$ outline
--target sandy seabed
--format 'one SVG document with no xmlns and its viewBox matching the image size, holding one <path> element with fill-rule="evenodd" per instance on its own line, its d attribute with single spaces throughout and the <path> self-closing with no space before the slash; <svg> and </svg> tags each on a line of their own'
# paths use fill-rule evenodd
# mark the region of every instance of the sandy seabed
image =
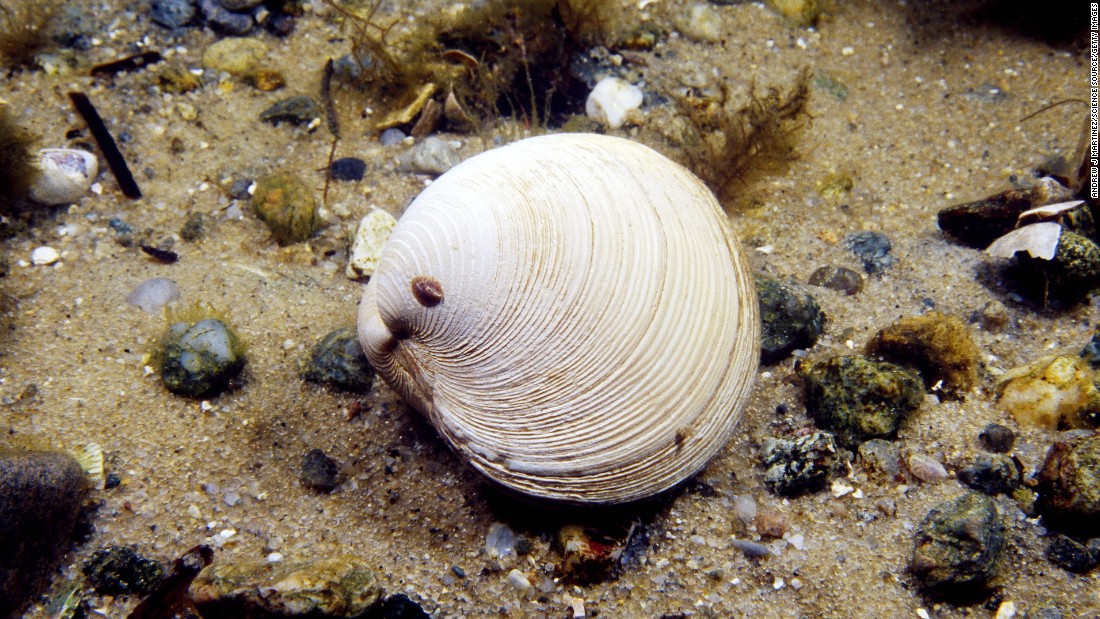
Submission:
<svg viewBox="0 0 1100 619">
<path fill-rule="evenodd" d="M 993 617 L 998 603 L 960 608 L 923 599 L 905 570 L 915 527 L 932 506 L 964 492 L 957 480 L 901 485 L 857 473 L 848 483 L 861 491 L 837 498 L 828 492 L 786 501 L 767 492 L 757 454 L 761 441 L 806 420 L 791 360 L 763 368 L 734 440 L 698 477 L 716 493 L 682 492 L 643 522 L 650 540 L 638 563 L 614 577 L 584 587 L 556 580 L 555 526 L 578 517 L 566 511 L 532 522 L 529 508 L 493 494 L 379 381 L 367 397 L 335 393 L 299 380 L 297 362 L 304 350 L 332 329 L 353 324 L 361 286 L 343 276 L 347 235 L 372 204 L 398 216 L 426 179 L 393 171 L 397 148 L 379 146 L 350 91 L 337 93 L 346 125 L 336 156 L 358 156 L 369 162 L 366 180 L 328 188 L 328 226 L 309 244 L 280 249 L 244 204 L 244 218 L 230 219 L 225 188 L 234 180 L 282 169 L 299 170 L 321 191 L 330 143 L 327 134 L 261 124 L 258 113 L 287 94 L 316 94 L 324 60 L 349 51 L 339 29 L 317 6 L 285 40 L 258 34 L 272 49 L 265 62 L 288 77 L 285 91 L 261 92 L 239 82 L 176 96 L 149 94 L 149 71 L 95 79 L 78 74 L 17 73 L 0 85 L 0 94 L 46 147 L 65 145 L 67 131 L 85 126 L 68 104 L 67 91 L 85 90 L 117 135 L 146 196 L 127 201 L 106 171 L 98 178 L 102 188 L 3 244 L 13 269 L 0 283 L 5 327 L 0 334 L 0 420 L 13 440 L 69 449 L 91 441 L 102 447 L 122 485 L 95 493 L 94 535 L 71 553 L 54 589 L 79 576 L 81 562 L 103 545 L 134 544 L 142 554 L 168 561 L 228 530 L 214 560 L 257 559 L 275 551 L 296 562 L 345 552 L 370 558 L 388 592 L 408 594 L 435 617 L 569 617 L 571 599 L 582 598 L 590 617 L 918 617 Z M 992 299 L 1007 304 L 1008 326 L 995 334 L 971 325 L 985 362 L 981 386 L 960 402 L 929 399 L 899 435 L 902 448 L 931 454 L 953 470 L 978 453 L 977 435 L 987 423 L 1016 424 L 993 403 L 991 374 L 1055 351 L 1077 351 L 1095 332 L 1096 311 L 1088 302 L 1057 312 L 1019 303 L 975 277 L 988 271 L 989 258 L 946 240 L 934 223 L 939 208 L 1004 190 L 1055 155 L 1070 157 L 1082 130 L 1085 106 L 1065 105 L 1021 123 L 1023 117 L 1053 102 L 1087 95 L 1088 59 L 1084 37 L 1054 43 L 975 16 L 982 3 L 853 2 L 836 2 L 816 29 L 795 28 L 757 3 L 715 6 L 727 36 L 718 44 L 671 36 L 643 70 L 647 94 L 677 87 L 688 71 L 763 88 L 786 85 L 804 66 L 847 86 L 845 99 L 815 87 L 808 110 L 814 119 L 789 170 L 754 181 L 729 207 L 757 272 L 804 281 L 822 264 L 860 268 L 839 238 L 852 231 L 875 230 L 890 236 L 897 263 L 854 296 L 813 288 L 828 317 L 827 331 L 810 358 L 848 353 L 896 318 L 935 309 L 967 320 Z M 185 303 L 205 302 L 223 310 L 249 348 L 243 386 L 204 404 L 169 394 L 145 365 L 165 319 L 126 304 L 128 291 L 152 276 L 176 280 Z M 1022 612 L 1054 605 L 1067 617 L 1100 616 L 1100 576 L 1075 576 L 1047 562 L 1042 529 L 1002 496 L 1008 544 L 999 596 Z M 214 34 L 194 28 L 172 35 L 150 23 L 145 3 L 96 2 L 102 29 L 86 60 L 97 64 L 131 52 L 138 41 L 195 68 Z M 750 560 L 732 545 L 732 499 L 743 494 L 784 517 L 805 544 L 772 543 L 776 556 Z M 192 211 L 207 215 L 208 232 L 198 243 L 176 242 L 180 262 L 167 266 L 117 242 L 107 222 L 117 216 L 154 240 L 176 234 Z M 297 472 L 303 454 L 318 447 L 340 463 L 346 480 L 327 496 L 302 486 Z M 533 553 L 502 565 L 484 551 L 486 531 L 499 520 L 534 539 Z M 1021 427 L 1015 452 L 1032 473 L 1055 436 Z M 643 10 L 624 4 L 624 11 L 658 20 L 687 13 L 689 4 L 660 0 Z M 820 196 L 818 181 L 838 174 L 852 177 L 853 191 L 837 201 Z M 53 267 L 26 266 L 32 250 L 45 244 L 60 250 L 63 259 Z M 523 596 L 505 582 L 514 567 L 545 591 Z M 98 598 L 105 615 L 122 618 L 138 600 Z M 486 148 L 478 137 L 451 135 L 466 156 Z M 896 515 L 883 515 L 874 504 L 884 497 L 896 502 Z M 416 17 L 434 10 L 428 2 L 401 9 Z M 1088 20 L 1084 7 L 1066 20 Z M 27 617 L 47 616 L 41 603 Z"/>
</svg>

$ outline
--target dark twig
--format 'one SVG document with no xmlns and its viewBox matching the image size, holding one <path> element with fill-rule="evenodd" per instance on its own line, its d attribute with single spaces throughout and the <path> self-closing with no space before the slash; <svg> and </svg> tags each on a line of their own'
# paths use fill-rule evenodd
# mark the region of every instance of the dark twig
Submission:
<svg viewBox="0 0 1100 619">
<path fill-rule="evenodd" d="M 105 158 L 110 169 L 116 178 L 124 195 L 132 199 L 142 198 L 142 193 L 107 127 L 88 97 L 83 93 L 74 91 L 68 94 L 78 113 L 83 117 Z"/>
</svg>

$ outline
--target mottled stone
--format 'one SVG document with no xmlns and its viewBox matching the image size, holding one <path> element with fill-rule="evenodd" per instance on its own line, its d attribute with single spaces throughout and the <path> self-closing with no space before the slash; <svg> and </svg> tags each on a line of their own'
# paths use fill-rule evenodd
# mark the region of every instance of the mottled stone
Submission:
<svg viewBox="0 0 1100 619">
<path fill-rule="evenodd" d="M 988 495 L 1011 494 L 1020 481 L 1020 471 L 1013 460 L 1007 456 L 996 454 L 984 454 L 977 457 L 974 462 L 965 466 L 958 471 L 958 479 L 963 484 Z"/>
<path fill-rule="evenodd" d="M 162 582 L 166 574 L 165 566 L 157 561 L 141 556 L 132 548 L 125 546 L 111 546 L 96 551 L 83 564 L 82 570 L 97 593 L 104 595 L 149 594 Z"/>
<path fill-rule="evenodd" d="M 276 241 L 282 246 L 304 241 L 310 238 L 319 226 L 316 200 L 313 192 L 298 176 L 284 172 L 274 174 L 257 180 L 252 198 L 253 209 L 258 217 L 267 225 Z"/>
<path fill-rule="evenodd" d="M 216 71 L 223 71 L 235 76 L 242 77 L 252 71 L 268 52 L 268 46 L 256 39 L 250 38 L 231 37 L 218 40 L 209 46 L 203 53 L 202 64 L 204 68 Z"/>
<path fill-rule="evenodd" d="M 878 332 L 866 346 L 866 353 L 902 365 L 913 367 L 919 372 L 927 388 L 950 397 L 960 398 L 976 384 L 980 351 L 967 326 L 957 317 L 937 312 L 930 312 L 924 315 L 904 317 Z"/>
<path fill-rule="evenodd" d="M 825 432 L 815 432 L 790 439 L 782 438 L 769 438 L 765 440 L 761 450 L 761 458 L 765 469 L 764 482 L 774 493 L 786 496 L 795 496 L 806 493 L 817 492 L 825 488 L 834 475 L 848 468 L 845 452 L 838 449 L 833 436 Z"/>
<path fill-rule="evenodd" d="M 1014 432 L 1009 428 L 999 424 L 991 423 L 986 426 L 979 435 L 979 441 L 985 450 L 995 453 L 1007 453 L 1011 451 L 1014 445 L 1016 437 Z"/>
<path fill-rule="evenodd" d="M 880 275 L 893 265 L 894 259 L 891 253 L 892 247 L 891 243 L 886 235 L 876 232 L 867 231 L 848 234 L 844 240 L 844 244 L 859 260 L 864 271 L 871 275 Z"/>
<path fill-rule="evenodd" d="M 279 100 L 261 113 L 260 117 L 262 121 L 277 125 L 283 122 L 299 125 L 308 125 L 316 119 L 321 118 L 324 113 L 318 103 L 309 96 L 299 95 Z"/>
<path fill-rule="evenodd" d="M 370 390 L 375 374 L 360 345 L 356 327 L 345 327 L 331 331 L 307 352 L 300 362 L 300 373 L 303 379 L 311 382 L 330 385 L 346 391 L 362 393 Z"/>
<path fill-rule="evenodd" d="M 246 362 L 243 347 L 233 330 L 221 320 L 208 318 L 192 323 L 183 321 L 172 324 L 160 341 L 160 372 L 163 384 L 171 391 L 179 395 L 198 398 L 217 395 L 227 387 L 230 380 L 241 372 Z"/>
<path fill-rule="evenodd" d="M 764 364 L 774 363 L 790 355 L 794 350 L 813 347 L 824 330 L 825 316 L 816 300 L 797 282 L 780 280 L 768 277 L 757 277 L 756 282 L 762 325 L 761 348 L 761 359 Z"/>
<path fill-rule="evenodd" d="M 856 294 L 863 289 L 863 276 L 857 272 L 847 268 L 826 265 L 819 268 L 812 273 L 808 281 L 810 285 L 832 289 L 850 295 Z"/>
<path fill-rule="evenodd" d="M 1037 489 L 1040 496 L 1037 508 L 1048 526 L 1093 537 L 1100 537 L 1100 433 L 1076 431 L 1068 433 L 1051 447 L 1037 477 L 1039 482 Z"/>
<path fill-rule="evenodd" d="M 338 463 L 319 449 L 312 449 L 304 456 L 301 467 L 300 474 L 303 483 L 308 487 L 324 492 L 330 492 L 336 488 L 339 483 L 340 472 Z"/>
<path fill-rule="evenodd" d="M 930 511 L 918 526 L 909 569 L 925 592 L 936 597 L 971 599 L 984 597 L 1000 572 L 1002 555 L 1005 543 L 1003 521 L 991 499 L 985 495 L 969 492 L 955 499 L 939 504 Z"/>
</svg>

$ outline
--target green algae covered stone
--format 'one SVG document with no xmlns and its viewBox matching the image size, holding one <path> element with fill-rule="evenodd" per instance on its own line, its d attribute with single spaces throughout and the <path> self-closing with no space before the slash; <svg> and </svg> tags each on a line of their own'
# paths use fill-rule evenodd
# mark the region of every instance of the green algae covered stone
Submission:
<svg viewBox="0 0 1100 619">
<path fill-rule="evenodd" d="M 192 323 L 178 322 L 170 326 L 161 343 L 161 376 L 163 384 L 172 392 L 180 395 L 197 398 L 217 395 L 225 389 L 231 379 L 241 372 L 246 362 L 244 348 L 231 328 L 222 321 L 215 318 L 208 318 Z"/>
<path fill-rule="evenodd" d="M 282 246 L 304 241 L 310 238 L 319 226 L 316 200 L 312 191 L 299 177 L 289 173 L 278 173 L 257 180 L 252 199 L 252 204 L 256 214 L 268 227 L 276 241 Z"/>
<path fill-rule="evenodd" d="M 925 592 L 935 597 L 979 599 L 985 595 L 1000 573 L 1002 556 L 1005 544 L 1004 525 L 992 499 L 983 494 L 969 492 L 961 496 L 933 507 L 921 522 L 916 532 L 914 548 L 909 568 Z"/>
</svg>

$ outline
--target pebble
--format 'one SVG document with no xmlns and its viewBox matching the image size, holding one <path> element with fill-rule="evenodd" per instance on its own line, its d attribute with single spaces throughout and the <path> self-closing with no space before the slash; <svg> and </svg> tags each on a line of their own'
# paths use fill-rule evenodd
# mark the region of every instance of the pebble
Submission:
<svg viewBox="0 0 1100 619">
<path fill-rule="evenodd" d="M 689 6 L 686 15 L 678 21 L 677 27 L 682 34 L 695 41 L 709 43 L 716 43 L 721 41 L 723 33 L 723 26 L 721 15 L 710 5 L 702 3 L 696 3 Z"/>
<path fill-rule="evenodd" d="M 998 384 L 998 405 L 1013 415 L 1017 422 L 1025 426 L 1037 427 L 1052 431 L 1061 427 L 1076 428 L 1094 427 L 1100 418 L 1100 391 L 1094 381 L 1098 377 L 1087 361 L 1076 355 L 1060 355 L 1053 357 L 1046 357 L 1026 366 L 1015 368 L 1002 375 Z"/>
<path fill-rule="evenodd" d="M 402 143 L 407 136 L 400 129 L 394 128 L 390 128 L 383 131 L 380 136 L 379 139 L 380 144 L 384 146 L 390 146 Z"/>
<path fill-rule="evenodd" d="M 891 254 L 892 245 L 888 237 L 882 233 L 870 231 L 865 231 L 847 234 L 844 239 L 845 246 L 856 256 L 865 272 L 871 275 L 880 275 L 893 265 L 895 259 Z"/>
<path fill-rule="evenodd" d="M 180 236 L 184 241 L 193 242 L 202 238 L 205 233 L 205 219 L 202 213 L 198 212 L 192 212 L 180 230 Z"/>
<path fill-rule="evenodd" d="M 765 4 L 772 10 L 780 14 L 795 26 L 804 27 L 810 27 L 816 24 L 824 10 L 825 3 L 818 0 L 766 0 Z"/>
<path fill-rule="evenodd" d="M 177 322 L 169 327 L 160 344 L 161 352 L 160 374 L 164 386 L 175 394 L 197 398 L 211 397 L 223 391 L 231 379 L 241 372 L 246 362 L 243 347 L 236 335 L 223 321 L 213 318 L 207 318 L 193 323 Z"/>
<path fill-rule="evenodd" d="M 1010 495 L 1020 482 L 1021 474 L 1014 461 L 1007 456 L 999 454 L 984 454 L 978 456 L 974 462 L 958 470 L 958 478 L 961 483 L 973 489 L 991 496 L 1002 494 Z"/>
<path fill-rule="evenodd" d="M 992 300 L 984 304 L 977 317 L 979 323 L 983 328 L 992 333 L 999 333 L 1007 326 L 1009 318 L 1008 309 L 1001 301 L 996 300 Z"/>
<path fill-rule="evenodd" d="M 384 246 L 397 223 L 396 219 L 386 211 L 379 209 L 374 209 L 360 221 L 351 244 L 349 261 L 344 274 L 350 279 L 356 280 L 371 276 L 377 267 Z"/>
<path fill-rule="evenodd" d="M 636 111 L 643 103 L 644 95 L 641 89 L 619 78 L 613 77 L 605 77 L 598 82 L 588 96 L 585 105 L 586 115 L 606 125 L 612 130 L 620 128 L 628 121 L 635 121 L 638 115 Z"/>
<path fill-rule="evenodd" d="M 235 619 L 241 617 L 318 617 L 347 618 L 360 617 L 378 602 L 383 591 L 367 561 L 351 555 L 340 555 L 309 562 L 284 561 L 273 563 L 263 560 L 236 560 L 223 558 L 201 572 L 190 586 L 190 595 L 203 619 Z"/>
<path fill-rule="evenodd" d="M 810 285 L 822 287 L 842 292 L 850 296 L 859 293 L 863 287 L 863 276 L 857 272 L 847 268 L 826 265 L 819 268 L 812 273 L 808 281 Z"/>
<path fill-rule="evenodd" d="M 558 534 L 558 545 L 562 553 L 562 574 L 572 582 L 586 584 L 605 580 L 616 566 L 627 540 L 614 538 L 575 524 L 562 526 Z"/>
<path fill-rule="evenodd" d="M 219 4 L 224 8 L 231 11 L 241 11 L 250 10 L 261 4 L 262 0 L 218 0 Z"/>
<path fill-rule="evenodd" d="M 15 616 L 20 608 L 48 584 L 48 579 L 69 547 L 71 536 L 88 489 L 80 464 L 71 456 L 62 452 L 17 451 L 0 448 L 0 532 L 0 612 L 1 617 Z"/>
<path fill-rule="evenodd" d="M 995 240 L 1015 228 L 1020 215 L 1034 206 L 1061 202 L 1069 199 L 1071 195 L 1068 189 L 1050 177 L 1044 177 L 1032 186 L 1012 189 L 977 201 L 951 206 L 940 211 L 937 216 L 937 223 L 941 230 L 970 247 L 984 249 Z"/>
<path fill-rule="evenodd" d="M 942 481 L 948 478 L 948 472 L 940 461 L 933 457 L 923 453 L 917 452 L 909 455 L 906 460 L 906 464 L 911 474 L 917 479 L 926 483 L 933 483 Z"/>
<path fill-rule="evenodd" d="M 304 355 L 300 362 L 300 375 L 306 381 L 329 385 L 345 391 L 356 393 L 367 393 L 372 386 L 375 372 L 362 350 L 355 327 L 346 327 L 333 330 L 327 334 Z"/>
<path fill-rule="evenodd" d="M 955 499 L 944 502 L 931 509 L 917 528 L 914 547 L 909 568 L 924 591 L 935 597 L 969 599 L 982 599 L 998 575 L 1005 543 L 1004 524 L 991 498 L 982 494 L 969 492 Z"/>
<path fill-rule="evenodd" d="M 150 7 L 151 18 L 156 23 L 170 29 L 180 28 L 189 24 L 193 21 L 196 15 L 196 9 L 193 0 L 152 0 Z"/>
<path fill-rule="evenodd" d="M 1025 254 L 1016 254 L 1020 270 L 1014 277 L 1034 297 L 1042 299 L 1052 298 L 1071 303 L 1079 301 L 1100 285 L 1100 246 L 1091 239 L 1064 229 L 1056 245 L 1055 253 L 1052 259 L 1035 258 Z M 1033 224 L 1038 227 L 1044 224 Z"/>
<path fill-rule="evenodd" d="M 152 278 L 142 282 L 128 295 L 127 300 L 129 304 L 135 306 L 148 313 L 157 313 L 166 305 L 181 298 L 176 282 L 166 278 Z"/>
<path fill-rule="evenodd" d="M 249 14 L 235 13 L 225 9 L 218 0 L 198 0 L 198 5 L 203 14 L 207 24 L 210 28 L 223 35 L 242 36 L 246 34 L 253 28 L 253 17 Z"/>
<path fill-rule="evenodd" d="M 312 190 L 296 175 L 286 172 L 281 172 L 256 180 L 252 198 L 252 205 L 256 214 L 268 227 L 276 241 L 282 246 L 304 241 L 310 238 L 319 226 L 316 201 Z"/>
<path fill-rule="evenodd" d="M 901 462 L 901 455 L 899 446 L 894 442 L 882 439 L 871 439 L 860 444 L 857 451 L 857 457 L 865 471 L 873 475 L 880 475 L 892 481 L 901 481 L 904 477 Z"/>
<path fill-rule="evenodd" d="M 847 463 L 831 434 L 824 432 L 814 432 L 791 439 L 783 438 L 765 438 L 761 451 L 761 458 L 765 468 L 764 481 L 770 490 L 782 496 L 796 496 L 807 493 L 817 492 L 825 488 L 834 475 L 847 469 Z"/>
<path fill-rule="evenodd" d="M 327 493 L 335 489 L 339 483 L 340 471 L 338 463 L 319 449 L 312 449 L 304 456 L 300 470 L 300 478 L 305 486 Z"/>
<path fill-rule="evenodd" d="M 96 551 L 84 562 L 82 569 L 96 593 L 103 595 L 126 595 L 130 594 L 147 595 L 157 588 L 166 576 L 165 566 L 156 560 L 149 559 L 137 553 L 133 548 L 126 546 L 110 546 Z"/>
<path fill-rule="evenodd" d="M 741 551 L 747 558 L 759 558 L 772 554 L 770 548 L 766 545 L 746 540 L 736 539 L 730 541 L 731 546 Z"/>
<path fill-rule="evenodd" d="M 399 169 L 404 172 L 437 176 L 442 174 L 459 163 L 461 159 L 456 149 L 447 141 L 435 136 L 430 136 L 416 143 L 401 159 Z"/>
<path fill-rule="evenodd" d="M 1100 548 L 1100 538 L 1094 539 L 1087 545 L 1065 535 L 1056 534 L 1052 542 L 1048 545 L 1045 555 L 1050 562 L 1070 572 L 1081 574 L 1089 572 L 1100 564 Z"/>
<path fill-rule="evenodd" d="M 259 40 L 251 38 L 230 37 L 221 39 L 207 47 L 203 54 L 202 61 L 203 68 L 215 71 L 222 71 L 238 77 L 243 77 L 254 69 L 268 52 L 268 46 Z"/>
<path fill-rule="evenodd" d="M 1016 437 L 1014 432 L 1008 427 L 995 423 L 991 423 L 986 426 L 979 435 L 979 441 L 982 447 L 986 450 L 995 453 L 1007 453 L 1011 451 L 1014 445 Z"/>
<path fill-rule="evenodd" d="M 76 201 L 87 192 L 98 173 L 98 160 L 94 154 L 80 149 L 43 149 L 38 152 L 38 167 L 40 172 L 29 191 L 30 198 L 39 203 L 47 205 L 67 204 Z"/>
<path fill-rule="evenodd" d="M 1100 333 L 1096 333 L 1082 349 L 1079 354 L 1094 370 L 1100 370 Z"/>
<path fill-rule="evenodd" d="M 347 181 L 359 181 L 363 179 L 366 171 L 366 162 L 361 159 L 354 157 L 346 157 L 334 160 L 330 167 L 330 175 L 334 180 Z"/>
<path fill-rule="evenodd" d="M 252 195 L 250 189 L 253 184 L 253 179 L 238 179 L 231 184 L 228 190 L 229 197 L 236 200 L 246 200 L 250 199 Z"/>
<path fill-rule="evenodd" d="M 260 117 L 262 121 L 277 125 L 283 122 L 299 125 L 308 125 L 316 119 L 321 118 L 324 114 L 319 104 L 309 96 L 299 95 L 279 100 L 261 113 Z"/>
<path fill-rule="evenodd" d="M 876 438 L 892 439 L 896 436 L 901 423 L 920 407 L 924 399 L 922 384 L 918 374 L 894 363 L 873 360 L 856 355 L 834 357 L 818 363 L 801 364 L 798 371 L 805 384 L 805 403 L 808 414 L 814 419 L 817 426 L 835 433 L 837 441 L 844 446 L 853 447 L 866 440 Z"/>
<path fill-rule="evenodd" d="M 796 349 L 806 349 L 815 345 L 824 328 L 825 316 L 818 303 L 803 286 L 793 281 L 784 281 L 774 278 L 761 276 L 756 278 L 756 283 L 762 324 L 761 359 L 764 364 L 775 363 L 787 357 Z"/>
<path fill-rule="evenodd" d="M 493 559 L 500 560 L 511 558 L 516 556 L 515 546 L 516 542 L 516 535 L 508 525 L 501 522 L 494 522 L 489 525 L 486 535 L 484 547 L 488 555 Z"/>
<path fill-rule="evenodd" d="M 527 576 L 517 569 L 513 569 L 507 574 L 506 582 L 519 592 L 526 592 L 531 590 L 532 586 Z"/>
<path fill-rule="evenodd" d="M 1066 433 L 1052 445 L 1037 476 L 1039 499 L 1036 507 L 1043 516 L 1044 525 L 1071 533 L 1079 533 L 1087 537 L 1100 537 L 1100 433 L 1081 430 Z"/>
<path fill-rule="evenodd" d="M 866 354 L 904 365 L 913 367 L 919 372 L 927 388 L 953 398 L 960 398 L 977 384 L 977 369 L 980 362 L 980 351 L 968 327 L 957 317 L 933 311 L 919 316 L 903 317 L 874 335 L 866 346 Z"/>
<path fill-rule="evenodd" d="M 55 248 L 47 246 L 44 246 L 33 249 L 31 255 L 31 263 L 36 266 L 48 266 L 57 263 L 60 259 L 60 255 Z"/>
</svg>

